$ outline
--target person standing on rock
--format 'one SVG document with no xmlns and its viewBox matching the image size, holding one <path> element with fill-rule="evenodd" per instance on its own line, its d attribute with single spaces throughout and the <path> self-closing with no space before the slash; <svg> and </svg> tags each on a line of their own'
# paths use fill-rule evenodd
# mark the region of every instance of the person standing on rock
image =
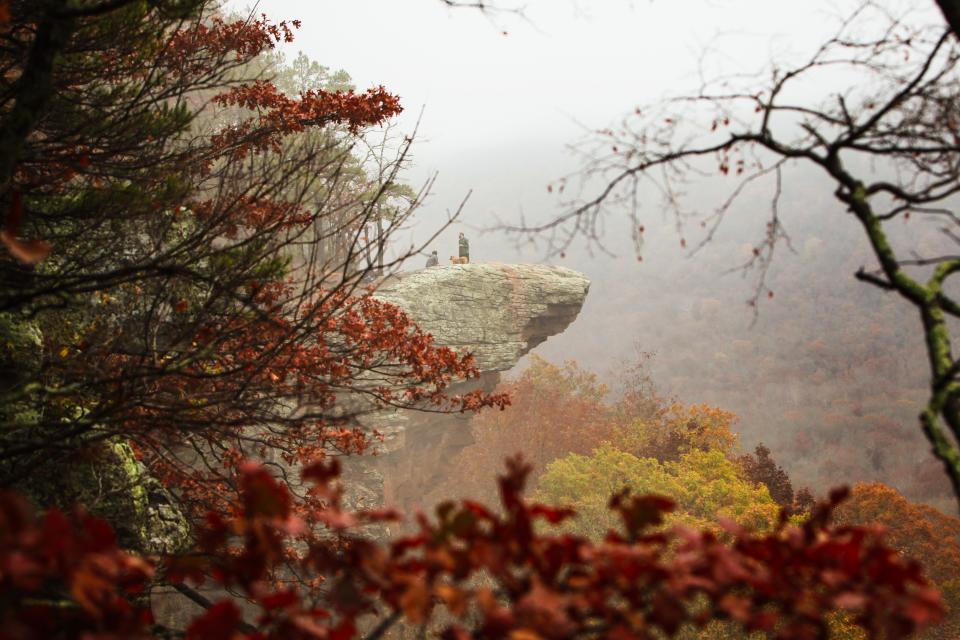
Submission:
<svg viewBox="0 0 960 640">
<path fill-rule="evenodd" d="M 462 231 L 459 234 L 459 258 L 466 258 L 469 263 L 469 242 Z"/>
<path fill-rule="evenodd" d="M 437 251 L 435 249 L 429 256 L 426 263 L 427 268 L 435 266 L 438 266 L 439 263 Z"/>
</svg>

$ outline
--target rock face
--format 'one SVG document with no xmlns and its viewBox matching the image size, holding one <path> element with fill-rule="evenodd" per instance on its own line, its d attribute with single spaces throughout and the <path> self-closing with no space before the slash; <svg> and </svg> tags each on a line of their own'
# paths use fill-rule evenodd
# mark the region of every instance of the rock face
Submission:
<svg viewBox="0 0 960 640">
<path fill-rule="evenodd" d="M 94 515 L 112 523 L 122 548 L 149 555 L 178 553 L 188 550 L 193 542 L 191 527 L 176 505 L 175 498 L 147 470 L 137 459 L 131 446 L 126 442 L 115 439 L 88 446 L 88 460 L 71 461 L 68 465 L 59 460 L 49 464 L 39 463 L 28 479 L 15 487 L 36 504 L 68 510 L 77 504 L 82 504 Z"/>
<path fill-rule="evenodd" d="M 584 275 L 566 268 L 553 266 L 483 263 L 463 265 L 438 266 L 399 276 L 382 285 L 375 295 L 404 309 L 423 330 L 432 334 L 438 344 L 473 352 L 482 376 L 451 388 L 451 393 L 461 393 L 477 388 L 492 390 L 500 380 L 500 373 L 513 367 L 521 357 L 553 335 L 561 333 L 577 316 L 585 300 L 590 282 Z M 350 474 L 358 506 L 386 503 L 407 510 L 427 506 L 431 502 L 430 490 L 447 472 L 453 457 L 473 441 L 469 426 L 470 415 L 394 411 L 369 417 L 365 425 L 378 431 L 385 437 L 376 457 L 363 457 L 364 462 Z"/>
<path fill-rule="evenodd" d="M 566 268 L 541 265 L 516 265 L 484 263 L 433 267 L 405 275 L 378 290 L 376 297 L 400 306 L 426 331 L 431 332 L 439 344 L 474 352 L 479 368 L 485 372 L 510 370 L 522 356 L 551 336 L 562 332 L 577 316 L 589 290 L 589 280 L 581 274 Z"/>
</svg>

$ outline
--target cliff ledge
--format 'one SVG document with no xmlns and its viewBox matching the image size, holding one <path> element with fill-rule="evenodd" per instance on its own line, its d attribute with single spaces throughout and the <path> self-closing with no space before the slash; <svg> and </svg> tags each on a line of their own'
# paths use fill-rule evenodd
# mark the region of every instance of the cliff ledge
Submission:
<svg viewBox="0 0 960 640">
<path fill-rule="evenodd" d="M 433 267 L 402 275 L 390 281 L 377 291 L 376 297 L 402 307 L 422 329 L 432 334 L 439 344 L 458 349 L 467 349 L 475 355 L 480 369 L 485 372 L 499 372 L 512 368 L 522 356 L 551 336 L 561 333 L 577 316 L 586 298 L 590 282 L 584 275 L 564 267 L 524 264 L 479 263 Z"/>
<path fill-rule="evenodd" d="M 501 373 L 513 367 L 521 357 L 550 337 L 563 332 L 577 316 L 586 298 L 590 283 L 584 275 L 564 267 L 524 264 L 483 263 L 432 267 L 394 277 L 382 285 L 374 296 L 402 307 L 423 330 L 432 334 L 440 345 L 474 353 L 481 377 L 451 386 L 451 395 L 481 388 L 491 392 L 499 382 Z M 474 442 L 469 424 L 471 414 L 439 414 L 402 410 L 376 413 L 365 418 L 363 424 L 383 435 L 376 456 L 361 456 L 348 466 L 349 495 L 356 507 L 371 507 L 386 503 L 408 511 L 429 505 L 431 490 L 448 473 L 455 454 Z"/>
</svg>

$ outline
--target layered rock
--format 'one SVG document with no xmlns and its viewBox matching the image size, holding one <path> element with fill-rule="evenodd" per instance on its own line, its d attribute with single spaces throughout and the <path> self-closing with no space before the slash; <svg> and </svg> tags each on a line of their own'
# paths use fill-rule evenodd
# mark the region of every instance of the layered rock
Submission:
<svg viewBox="0 0 960 640">
<path fill-rule="evenodd" d="M 375 296 L 402 307 L 422 329 L 432 334 L 438 344 L 474 353 L 482 377 L 455 386 L 450 393 L 463 393 L 479 387 L 489 391 L 499 383 L 501 373 L 513 367 L 523 355 L 552 336 L 561 333 L 577 316 L 585 300 L 590 284 L 586 276 L 566 268 L 553 266 L 482 263 L 433 267 L 396 277 L 380 287 Z M 449 470 L 449 463 L 459 451 L 473 442 L 469 426 L 470 414 L 435 414 L 412 411 L 396 411 L 388 414 L 378 414 L 367 419 L 366 425 L 385 436 L 378 455 L 354 470 L 355 495 L 361 505 L 383 501 L 406 510 L 425 506 L 425 496 Z"/>
<path fill-rule="evenodd" d="M 577 316 L 584 302 L 590 281 L 580 273 L 561 267 L 541 265 L 515 265 L 494 263 L 434 267 L 403 275 L 377 290 L 376 297 L 401 306 L 422 329 L 431 333 L 439 344 L 472 352 L 480 369 L 485 372 L 505 371 L 513 367 L 522 356 L 551 336 L 562 332 Z"/>
</svg>

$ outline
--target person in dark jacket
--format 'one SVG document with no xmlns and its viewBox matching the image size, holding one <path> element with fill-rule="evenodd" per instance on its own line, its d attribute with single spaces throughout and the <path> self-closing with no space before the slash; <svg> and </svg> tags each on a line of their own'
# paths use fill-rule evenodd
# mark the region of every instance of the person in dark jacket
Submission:
<svg viewBox="0 0 960 640">
<path fill-rule="evenodd" d="M 435 266 L 438 266 L 439 262 L 438 259 L 438 255 L 435 249 L 429 256 L 426 263 L 427 268 Z"/>
<path fill-rule="evenodd" d="M 459 232 L 459 257 L 469 259 L 469 242 L 466 238 L 463 232 Z"/>
</svg>

